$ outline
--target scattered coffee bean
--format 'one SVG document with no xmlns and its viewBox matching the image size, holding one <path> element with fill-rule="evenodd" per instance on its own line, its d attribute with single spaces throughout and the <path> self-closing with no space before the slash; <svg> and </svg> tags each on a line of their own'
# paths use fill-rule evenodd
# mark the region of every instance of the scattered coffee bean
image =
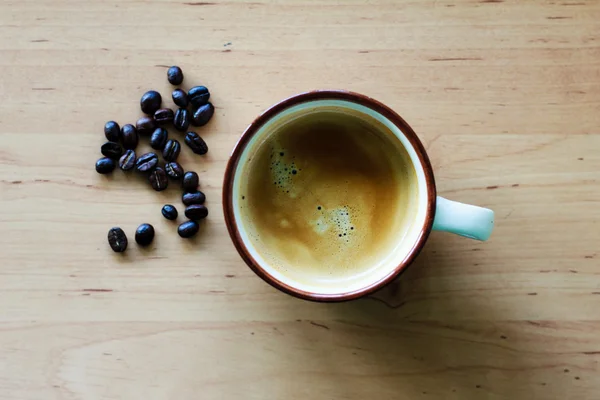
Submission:
<svg viewBox="0 0 600 400">
<path fill-rule="evenodd" d="M 156 167 L 150 174 L 148 179 L 152 187 L 155 191 L 162 191 L 166 189 L 168 185 L 168 179 L 164 169 L 160 167 Z"/>
<path fill-rule="evenodd" d="M 168 133 L 166 129 L 160 127 L 155 129 L 150 138 L 149 143 L 151 147 L 152 148 L 156 150 L 162 150 L 167 141 L 168 137 Z"/>
<path fill-rule="evenodd" d="M 184 192 L 188 193 L 192 192 L 196 192 L 198 187 L 199 182 L 199 178 L 197 173 L 192 171 L 189 171 L 184 174 L 182 182 L 182 185 Z"/>
<path fill-rule="evenodd" d="M 172 92 L 172 98 L 174 103 L 178 106 L 182 108 L 186 108 L 189 104 L 188 97 L 186 92 L 180 89 L 177 89 Z"/>
<path fill-rule="evenodd" d="M 134 126 L 130 124 L 125 124 L 121 129 L 121 141 L 125 149 L 132 149 L 132 150 L 136 148 L 138 144 L 138 135 L 136 130 Z"/>
<path fill-rule="evenodd" d="M 139 118 L 137 122 L 136 121 L 136 126 L 137 132 L 141 135 L 147 136 L 151 134 L 154 130 L 156 127 L 155 121 L 150 117 L 146 116 Z"/>
<path fill-rule="evenodd" d="M 188 219 L 196 221 L 199 220 L 206 218 L 208 214 L 208 210 L 206 206 L 199 204 L 195 204 L 188 206 L 185 210 L 185 215 Z"/>
<path fill-rule="evenodd" d="M 199 230 L 199 226 L 197 222 L 193 221 L 187 221 L 179 225 L 178 229 L 178 233 L 180 237 L 185 238 L 190 238 L 194 236 L 198 231 Z"/>
<path fill-rule="evenodd" d="M 199 178 L 197 173 L 192 171 L 184 172 L 183 167 L 176 161 L 182 148 L 178 140 L 168 138 L 168 131 L 158 125 L 173 123 L 176 129 L 186 133 L 185 142 L 195 154 L 205 155 L 208 150 L 207 144 L 196 132 L 188 131 L 189 125 L 204 126 L 210 121 L 216 109 L 210 102 L 210 91 L 204 86 L 194 86 L 187 92 L 178 88 L 172 91 L 173 102 L 180 108 L 175 112 L 169 108 L 161 108 L 162 98 L 158 91 L 151 90 L 144 93 L 140 100 L 140 107 L 146 116 L 139 118 L 135 125 L 126 124 L 121 127 L 114 121 L 105 122 L 104 132 L 108 142 L 101 145 L 101 152 L 105 157 L 96 161 L 96 172 L 103 174 L 111 173 L 117 165 L 125 171 L 135 168 L 140 172 L 145 172 L 153 189 L 157 191 L 165 190 L 168 186 L 170 178 L 175 180 L 182 179 L 183 194 L 182 201 L 186 206 L 185 215 L 189 220 L 179 225 L 178 234 L 184 238 L 190 238 L 197 234 L 199 227 L 197 221 L 208 217 L 208 208 L 202 204 L 206 201 L 205 194 L 198 190 Z M 124 252 L 129 244 L 122 228 L 114 227 L 109 230 L 108 239 L 111 248 L 116 252 Z M 162 150 L 163 157 L 166 162 L 164 168 L 160 167 L 157 154 L 153 152 L 146 153 L 136 159 L 135 149 L 139 142 L 139 135 L 150 136 L 150 146 L 155 150 Z M 156 232 L 151 224 L 141 224 L 136 231 L 135 240 L 139 245 L 144 246 L 151 244 Z M 181 67 L 173 66 L 168 69 L 168 81 L 174 85 L 182 84 L 184 77 Z M 170 220 L 178 219 L 178 211 L 173 205 L 167 204 L 161 210 L 164 217 Z M 193 110 L 188 112 L 189 103 L 193 105 Z"/>
<path fill-rule="evenodd" d="M 107 174 L 112 172 L 115 168 L 115 162 L 111 158 L 106 157 L 99 159 L 96 163 L 95 168 L 97 172 L 101 174 Z"/>
<path fill-rule="evenodd" d="M 173 85 L 180 85 L 183 81 L 184 78 L 183 73 L 180 67 L 176 66 L 173 66 L 168 69 L 167 73 L 168 77 L 168 81 Z"/>
<path fill-rule="evenodd" d="M 185 142 L 195 154 L 203 155 L 207 153 L 208 149 L 207 145 L 203 139 L 196 133 L 191 131 L 186 134 L 185 138 Z"/>
<path fill-rule="evenodd" d="M 168 108 L 161 108 L 154 113 L 154 119 L 156 123 L 161 125 L 173 122 L 174 117 L 174 113 L 172 109 Z"/>
<path fill-rule="evenodd" d="M 203 204 L 205 201 L 205 197 L 204 193 L 200 191 L 195 191 L 197 192 L 184 193 L 182 196 L 182 201 L 184 205 L 188 206 L 194 204 Z"/>
<path fill-rule="evenodd" d="M 180 150 L 181 149 L 180 144 L 177 140 L 171 139 L 169 139 L 165 145 L 165 146 L 162 153 L 165 160 L 169 162 L 176 161 L 177 157 L 179 156 Z"/>
<path fill-rule="evenodd" d="M 193 112 L 191 120 L 191 124 L 195 126 L 203 126 L 207 124 L 213 116 L 214 112 L 214 107 L 210 102 L 204 105 L 203 105 L 198 108 Z"/>
<path fill-rule="evenodd" d="M 105 124 L 104 128 L 104 132 L 107 139 L 108 140 L 114 142 L 118 142 L 120 133 L 120 127 L 117 122 L 113 121 L 109 121 Z"/>
<path fill-rule="evenodd" d="M 121 228 L 117 227 L 112 227 L 108 232 L 108 241 L 110 246 L 114 252 L 123 252 L 126 250 L 128 243 L 127 236 Z"/>
<path fill-rule="evenodd" d="M 144 113 L 148 115 L 152 115 L 160 108 L 162 101 L 161 94 L 153 90 L 152 90 L 145 93 L 141 98 L 140 103 L 141 109 Z"/>
<path fill-rule="evenodd" d="M 165 169 L 166 173 L 170 178 L 174 180 L 178 180 L 182 178 L 184 174 L 184 171 L 180 164 L 176 162 L 170 162 L 165 165 Z"/>
<path fill-rule="evenodd" d="M 120 144 L 115 142 L 109 142 L 111 141 L 104 143 L 101 147 L 101 153 L 105 156 L 115 160 L 120 158 L 119 157 L 123 154 L 123 150 Z"/>
<path fill-rule="evenodd" d="M 190 115 L 188 110 L 184 108 L 179 108 L 176 112 L 174 116 L 174 120 L 173 122 L 174 126 L 177 130 L 182 132 L 186 130 L 189 126 L 190 120 Z"/>
<path fill-rule="evenodd" d="M 132 169 L 135 165 L 136 159 L 136 155 L 134 150 L 126 150 L 124 154 L 122 156 L 119 161 L 119 165 L 120 169 L 124 171 L 128 171 Z"/>
<path fill-rule="evenodd" d="M 175 220 L 178 216 L 178 212 L 176 208 L 172 205 L 168 204 L 164 205 L 161 211 L 163 216 L 167 219 L 170 220 Z"/>
<path fill-rule="evenodd" d="M 151 172 L 157 166 L 158 162 L 158 157 L 155 153 L 151 152 L 142 155 L 137 159 L 136 164 L 136 169 L 140 172 L 144 173 Z"/>
<path fill-rule="evenodd" d="M 191 88 L 188 92 L 188 99 L 194 107 L 199 107 L 208 103 L 210 96 L 209 90 L 203 86 L 196 86 Z"/>
<path fill-rule="evenodd" d="M 135 241 L 141 246 L 147 246 L 152 242 L 155 235 L 155 231 L 152 225 L 145 223 L 139 226 L 136 231 L 135 236 Z"/>
</svg>

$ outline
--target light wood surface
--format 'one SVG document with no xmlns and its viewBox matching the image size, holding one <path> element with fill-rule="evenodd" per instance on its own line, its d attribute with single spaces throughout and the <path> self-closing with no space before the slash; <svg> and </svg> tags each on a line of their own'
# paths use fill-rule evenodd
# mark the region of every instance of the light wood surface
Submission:
<svg viewBox="0 0 600 400">
<path fill-rule="evenodd" d="M 0 360 L 0 399 L 598 399 L 600 392 L 600 2 L 596 0 L 281 1 L 0 1 Z M 279 293 L 255 277 L 236 254 L 225 229 L 220 199 L 222 174 L 229 153 L 242 131 L 260 111 L 286 96 L 316 88 L 344 88 L 371 95 L 396 109 L 422 137 L 434 165 L 439 193 L 452 199 L 489 207 L 497 211 L 497 229 L 487 244 L 434 232 L 418 261 L 395 283 L 371 298 L 343 304 L 311 304 Z M 211 149 L 206 159 L 194 156 L 185 148 L 180 159 L 185 167 L 199 172 L 211 216 L 195 240 L 181 241 L 173 224 L 160 216 L 161 206 L 168 201 L 182 209 L 177 188 L 155 194 L 145 182 L 117 171 L 109 178 L 94 173 L 105 121 L 134 122 L 140 115 L 139 98 L 146 89 L 160 90 L 171 104 L 165 66 L 177 64 L 185 70 L 185 86 L 207 84 L 217 109 L 213 122 L 200 131 Z M 111 252 L 105 234 L 114 224 L 123 227 L 132 243 L 124 257 Z M 140 250 L 133 242 L 133 231 L 143 221 L 154 224 L 158 233 L 151 250 Z"/>
</svg>

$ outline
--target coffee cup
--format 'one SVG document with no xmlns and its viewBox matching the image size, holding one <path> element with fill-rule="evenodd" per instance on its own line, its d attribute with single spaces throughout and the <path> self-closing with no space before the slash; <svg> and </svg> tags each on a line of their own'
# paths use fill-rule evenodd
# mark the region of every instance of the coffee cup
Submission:
<svg viewBox="0 0 600 400">
<path fill-rule="evenodd" d="M 258 276 L 279 290 L 303 299 L 318 301 L 345 301 L 368 295 L 393 280 L 411 264 L 423 247 L 431 231 L 446 231 L 476 240 L 488 240 L 494 227 L 494 214 L 492 210 L 449 200 L 437 195 L 432 167 L 424 147 L 411 127 L 395 112 L 380 102 L 363 95 L 346 91 L 319 90 L 296 95 L 275 104 L 249 125 L 234 148 L 226 168 L 223 187 L 223 202 L 225 221 L 232 240 L 241 257 Z"/>
</svg>

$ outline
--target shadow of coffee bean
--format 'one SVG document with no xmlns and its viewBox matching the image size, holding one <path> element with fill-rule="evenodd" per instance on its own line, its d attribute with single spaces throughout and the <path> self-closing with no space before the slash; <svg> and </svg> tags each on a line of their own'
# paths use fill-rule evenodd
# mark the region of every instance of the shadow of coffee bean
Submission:
<svg viewBox="0 0 600 400">
<path fill-rule="evenodd" d="M 155 235 L 153 242 L 149 245 L 145 246 L 141 246 L 136 243 L 136 246 L 138 247 L 140 255 L 146 256 L 150 255 L 155 252 L 159 248 L 160 244 L 160 239 L 157 237 L 160 235 Z"/>
<path fill-rule="evenodd" d="M 113 261 L 117 264 L 130 264 L 135 261 L 134 257 L 131 254 L 131 250 L 132 244 L 130 239 L 128 236 L 128 245 L 127 249 L 123 252 L 119 253 L 113 252 L 110 248 L 110 246 L 106 245 L 107 249 L 112 255 Z M 135 242 L 133 242 L 133 246 L 135 246 Z"/>
</svg>

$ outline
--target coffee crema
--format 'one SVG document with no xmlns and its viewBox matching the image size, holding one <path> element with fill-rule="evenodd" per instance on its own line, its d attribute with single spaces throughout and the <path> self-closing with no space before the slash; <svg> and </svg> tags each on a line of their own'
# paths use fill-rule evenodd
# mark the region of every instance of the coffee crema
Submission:
<svg viewBox="0 0 600 400">
<path fill-rule="evenodd" d="M 237 200 L 247 233 L 255 249 L 270 266 L 293 280 L 315 286 L 353 279 L 383 265 L 411 227 L 417 208 L 417 176 L 408 154 L 397 137 L 377 119 L 358 112 L 335 107 L 320 107 L 284 118 L 273 124 L 251 150 L 251 156 L 243 167 Z"/>
</svg>

